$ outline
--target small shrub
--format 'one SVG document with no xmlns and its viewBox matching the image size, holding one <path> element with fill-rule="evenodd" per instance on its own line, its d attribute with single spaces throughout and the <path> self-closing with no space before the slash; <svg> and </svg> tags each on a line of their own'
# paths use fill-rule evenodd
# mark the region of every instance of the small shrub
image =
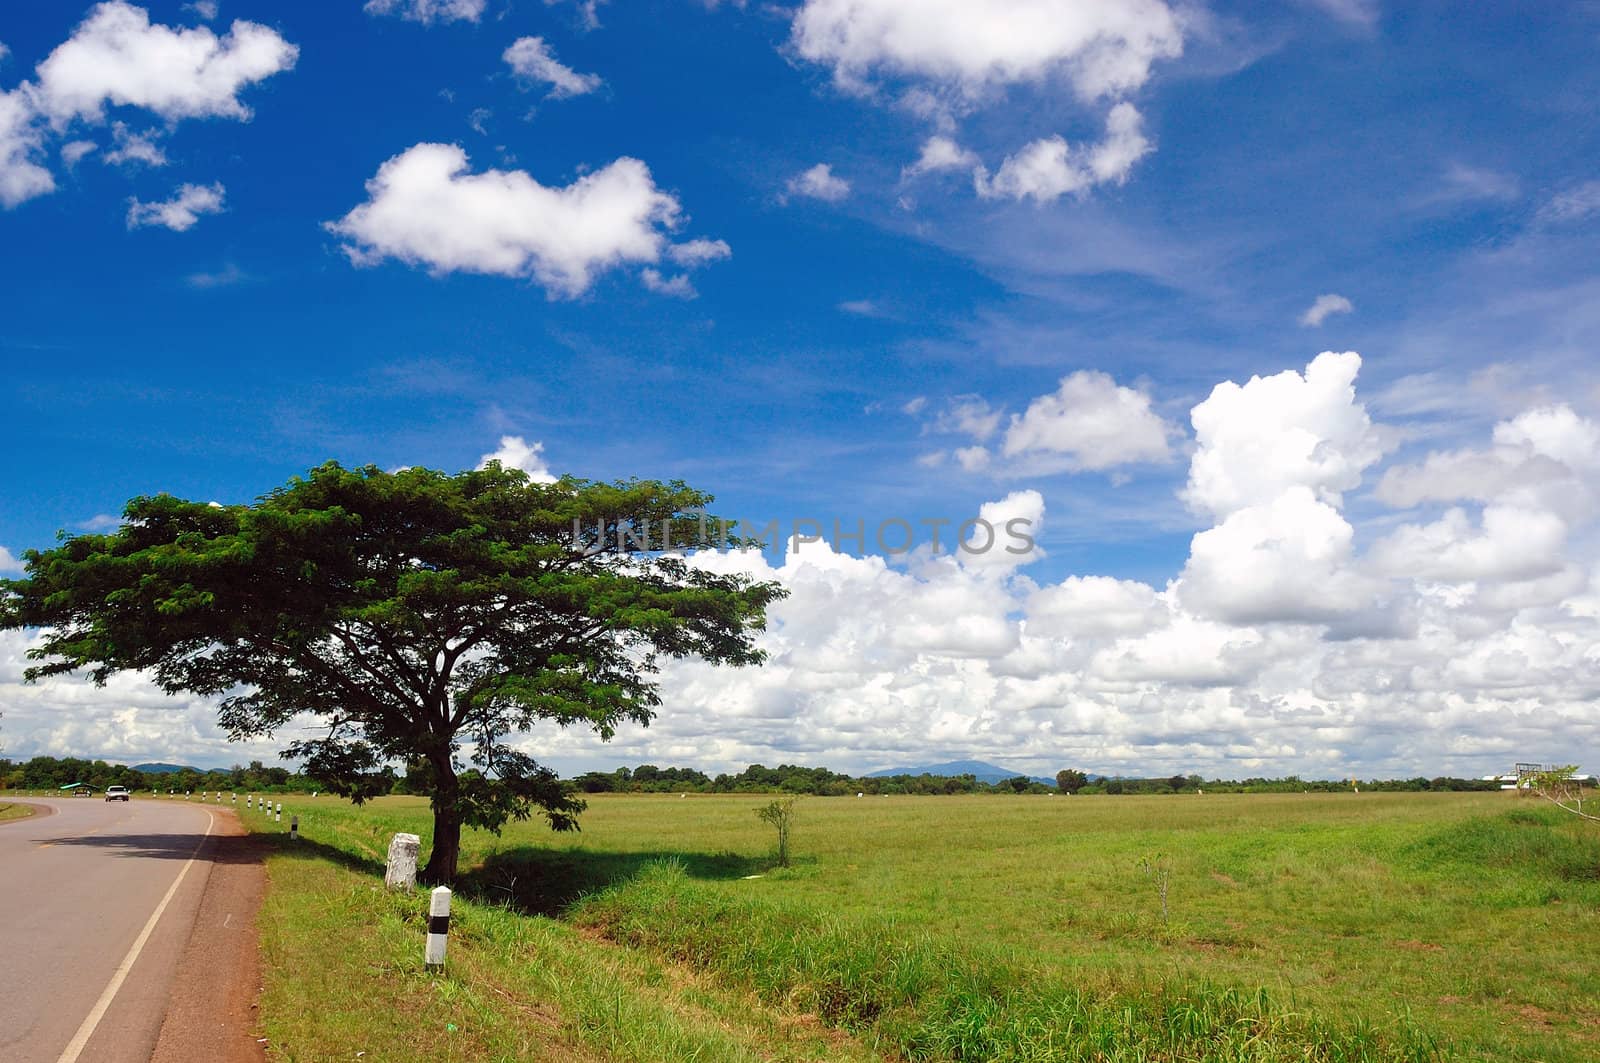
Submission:
<svg viewBox="0 0 1600 1063">
<path fill-rule="evenodd" d="M 777 842 L 776 859 L 777 866 L 785 868 L 790 867 L 790 834 L 794 819 L 797 798 L 778 799 L 761 808 L 756 810 L 757 817 L 775 828 L 777 832 Z"/>
</svg>

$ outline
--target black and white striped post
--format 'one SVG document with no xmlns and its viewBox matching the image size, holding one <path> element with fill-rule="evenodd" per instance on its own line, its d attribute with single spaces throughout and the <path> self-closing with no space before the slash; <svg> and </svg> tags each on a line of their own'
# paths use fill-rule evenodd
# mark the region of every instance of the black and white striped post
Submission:
<svg viewBox="0 0 1600 1063">
<path fill-rule="evenodd" d="M 274 818 L 274 822 L 281 823 L 282 809 L 281 801 L 276 804 L 276 810 Z"/>
<path fill-rule="evenodd" d="M 425 967 L 437 969 L 442 968 L 445 963 L 451 899 L 452 893 L 448 887 L 440 886 L 432 890 L 430 898 L 430 909 L 425 946 Z"/>
<path fill-rule="evenodd" d="M 290 840 L 293 841 L 298 841 L 298 816 L 294 814 L 291 818 Z"/>
</svg>

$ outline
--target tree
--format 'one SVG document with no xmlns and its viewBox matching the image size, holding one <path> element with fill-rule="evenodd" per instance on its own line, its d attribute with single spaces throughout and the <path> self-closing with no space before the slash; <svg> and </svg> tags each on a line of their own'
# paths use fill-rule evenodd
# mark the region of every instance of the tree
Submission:
<svg viewBox="0 0 1600 1063">
<path fill-rule="evenodd" d="M 768 805 L 756 810 L 757 817 L 775 828 L 777 833 L 776 863 L 780 867 L 790 867 L 790 836 L 795 814 L 796 796 L 772 801 Z"/>
<path fill-rule="evenodd" d="M 53 549 L 25 553 L 25 578 L 0 582 L 0 628 L 44 628 L 28 680 L 85 669 L 98 684 L 121 670 L 146 670 L 166 692 L 219 697 L 219 720 L 233 740 L 264 735 L 310 719 L 321 736 L 292 741 L 282 755 L 305 759 L 307 773 L 358 802 L 391 789 L 390 761 L 421 762 L 434 816 L 433 847 L 423 876 L 437 883 L 455 878 L 463 824 L 494 831 L 541 808 L 557 831 L 573 829 L 584 804 L 549 770 L 506 742 L 539 721 L 587 725 L 607 739 L 625 722 L 647 724 L 660 704 L 655 677 L 662 658 L 698 657 L 718 664 L 755 665 L 765 658 L 753 642 L 780 587 L 700 569 L 660 547 L 705 544 L 709 496 L 674 481 L 532 483 L 524 473 L 498 466 L 453 475 L 417 468 L 394 473 L 328 463 L 247 505 L 218 506 L 162 495 L 132 499 L 116 533 L 70 537 Z"/>
<path fill-rule="evenodd" d="M 1063 769 L 1056 774 L 1055 778 L 1059 790 L 1065 793 L 1074 794 L 1087 785 L 1088 779 L 1085 773 L 1076 769 Z"/>
<path fill-rule="evenodd" d="M 1521 781 L 1527 791 L 1581 818 L 1593 821 L 1600 821 L 1600 817 L 1585 810 L 1584 781 L 1577 777 L 1577 766 L 1569 765 L 1525 773 Z"/>
</svg>

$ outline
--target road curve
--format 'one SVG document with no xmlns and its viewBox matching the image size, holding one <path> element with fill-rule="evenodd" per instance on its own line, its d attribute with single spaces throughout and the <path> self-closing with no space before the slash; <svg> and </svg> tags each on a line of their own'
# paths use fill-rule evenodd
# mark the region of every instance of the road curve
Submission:
<svg viewBox="0 0 1600 1063">
<path fill-rule="evenodd" d="M 218 810 L 195 802 L 136 799 L 128 803 L 81 798 L 26 801 L 51 810 L 0 824 L 0 961 L 6 973 L 0 980 L 0 1059 L 12 1063 L 64 1063 L 74 1057 L 87 1063 L 140 1063 L 149 1059 L 160 1031 L 176 969 L 193 925 L 210 870 L 209 855 L 216 845 L 208 835 Z"/>
</svg>

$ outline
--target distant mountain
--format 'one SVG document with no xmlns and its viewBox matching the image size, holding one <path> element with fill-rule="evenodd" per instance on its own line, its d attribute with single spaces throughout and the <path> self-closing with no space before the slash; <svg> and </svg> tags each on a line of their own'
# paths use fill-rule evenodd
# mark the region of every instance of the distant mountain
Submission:
<svg viewBox="0 0 1600 1063">
<path fill-rule="evenodd" d="M 974 776 L 980 781 L 991 784 L 1015 777 L 1025 773 L 974 760 L 963 760 L 916 767 L 898 767 L 871 772 L 865 777 L 874 778 L 901 775 L 915 776 L 925 774 L 938 777 L 950 777 L 969 774 Z M 1054 778 L 1029 776 L 1032 780 L 1047 785 L 1054 785 Z"/>
<path fill-rule="evenodd" d="M 169 774 L 185 770 L 198 771 L 202 770 L 182 765 L 156 762 L 133 765 L 132 770 L 147 774 Z"/>
</svg>

